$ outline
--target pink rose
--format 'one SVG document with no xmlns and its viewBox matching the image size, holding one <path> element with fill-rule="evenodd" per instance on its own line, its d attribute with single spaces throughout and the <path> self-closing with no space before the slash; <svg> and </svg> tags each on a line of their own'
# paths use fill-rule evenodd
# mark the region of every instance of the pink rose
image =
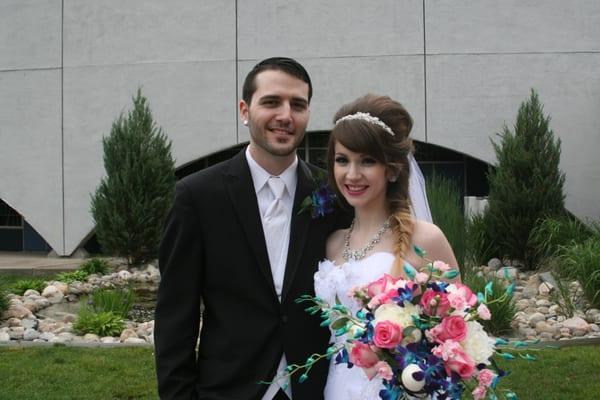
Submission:
<svg viewBox="0 0 600 400">
<path fill-rule="evenodd" d="M 438 260 L 433 262 L 433 267 L 443 272 L 449 271 L 450 270 L 450 266 L 446 263 Z"/>
<path fill-rule="evenodd" d="M 378 375 L 382 378 L 387 380 L 391 380 L 393 378 L 393 374 L 392 370 L 390 366 L 387 362 L 383 361 L 379 361 L 373 366 L 369 368 L 363 368 L 364 371 L 368 379 L 371 380 Z"/>
<path fill-rule="evenodd" d="M 368 284 L 367 289 L 367 295 L 372 298 L 376 296 L 389 290 L 391 285 L 393 285 L 397 280 L 388 274 L 384 274 L 382 277 Z"/>
<path fill-rule="evenodd" d="M 491 386 L 491 385 L 493 381 L 497 375 L 492 371 L 488 369 L 485 369 L 481 370 L 478 376 L 478 380 L 480 385 L 487 387 Z"/>
<path fill-rule="evenodd" d="M 471 358 L 457 342 L 449 340 L 431 349 L 433 354 L 443 359 L 446 372 L 450 375 L 453 370 L 457 374 L 463 379 L 467 379 L 473 376 L 475 372 L 475 363 Z"/>
<path fill-rule="evenodd" d="M 446 293 L 442 292 L 437 292 L 431 289 L 427 289 L 423 294 L 421 298 L 420 303 L 423 308 L 425 314 L 432 316 L 436 315 L 439 316 L 444 316 L 448 311 L 450 307 L 449 301 Z"/>
<path fill-rule="evenodd" d="M 379 360 L 377 354 L 372 350 L 370 346 L 364 343 L 360 342 L 355 342 L 350 353 L 349 357 L 351 362 L 357 366 L 363 368 L 370 368 L 374 366 Z"/>
<path fill-rule="evenodd" d="M 376 295 L 371 299 L 367 305 L 369 309 L 373 310 L 382 304 L 386 304 L 391 303 L 393 302 L 392 298 L 398 295 L 398 294 L 397 290 L 388 290 L 388 291 L 380 293 Z"/>
<path fill-rule="evenodd" d="M 418 272 L 416 275 L 415 280 L 417 283 L 422 284 L 427 282 L 429 278 L 429 275 L 425 273 L 421 272 Z"/>
<path fill-rule="evenodd" d="M 456 293 L 463 297 L 467 305 L 472 307 L 473 306 L 478 303 L 477 302 L 477 296 L 473 293 L 469 287 L 463 284 L 459 283 L 457 283 L 453 284 L 457 287 Z"/>
<path fill-rule="evenodd" d="M 480 318 L 484 320 L 490 320 L 491 318 L 491 313 L 487 306 L 483 303 L 479 305 L 477 309 L 477 312 Z"/>
<path fill-rule="evenodd" d="M 476 400 L 480 400 L 485 398 L 486 392 L 486 388 L 482 386 L 478 386 L 472 391 L 473 399 Z"/>
<path fill-rule="evenodd" d="M 457 342 L 464 340 L 467 334 L 467 325 L 464 319 L 459 316 L 449 316 L 443 318 L 442 322 L 430 330 L 430 336 L 435 342 L 442 343 L 449 339 Z"/>
<path fill-rule="evenodd" d="M 384 320 L 377 323 L 374 330 L 374 336 L 373 341 L 376 346 L 380 348 L 386 348 L 390 349 L 394 348 L 402 341 L 403 337 L 402 333 L 403 331 L 401 327 L 397 324 L 388 320 Z"/>
</svg>

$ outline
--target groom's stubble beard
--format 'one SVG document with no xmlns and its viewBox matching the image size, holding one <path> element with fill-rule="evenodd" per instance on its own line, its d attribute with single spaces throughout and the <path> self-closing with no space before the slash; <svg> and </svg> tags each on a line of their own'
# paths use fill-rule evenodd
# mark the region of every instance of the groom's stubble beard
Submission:
<svg viewBox="0 0 600 400">
<path fill-rule="evenodd" d="M 248 127 L 251 140 L 253 144 L 272 156 L 279 157 L 287 157 L 296 152 L 306 133 L 305 130 L 291 134 L 287 140 L 282 140 L 277 138 L 274 133 L 270 132 L 268 128 L 257 128 L 253 122 L 251 117 L 249 114 L 249 120 Z M 280 147 L 276 145 L 280 143 Z M 286 128 L 283 125 L 282 128 Z"/>
</svg>

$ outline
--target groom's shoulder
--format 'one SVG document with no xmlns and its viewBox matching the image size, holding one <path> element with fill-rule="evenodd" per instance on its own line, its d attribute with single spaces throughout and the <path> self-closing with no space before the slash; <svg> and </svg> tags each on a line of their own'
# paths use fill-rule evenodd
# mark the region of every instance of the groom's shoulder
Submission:
<svg viewBox="0 0 600 400">
<path fill-rule="evenodd" d="M 205 190 L 212 188 L 216 188 L 218 182 L 222 182 L 224 177 L 229 169 L 230 160 L 226 160 L 219 163 L 198 171 L 192 173 L 182 178 L 178 181 L 177 185 L 186 187 L 192 190 L 200 189 Z"/>
</svg>

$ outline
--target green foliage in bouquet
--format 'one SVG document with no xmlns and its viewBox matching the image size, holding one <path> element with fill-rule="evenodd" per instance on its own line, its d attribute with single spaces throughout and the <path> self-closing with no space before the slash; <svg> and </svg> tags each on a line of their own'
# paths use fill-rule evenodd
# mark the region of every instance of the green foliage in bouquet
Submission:
<svg viewBox="0 0 600 400">
<path fill-rule="evenodd" d="M 587 299 L 593 308 L 600 308 L 600 233 L 596 233 L 590 238 L 584 242 L 579 244 L 574 244 L 562 248 L 559 260 L 560 270 L 562 275 L 570 279 L 575 279 L 579 281 L 582 286 L 584 294 Z"/>
<path fill-rule="evenodd" d="M 172 202 L 176 178 L 173 159 L 171 155 L 171 143 L 160 127 L 156 126 L 146 99 L 138 88 L 137 94 L 133 100 L 134 106 L 127 116 L 122 115 L 113 123 L 110 136 L 103 138 L 105 175 L 92 198 L 91 211 L 96 224 L 96 233 L 102 249 L 109 254 L 125 257 L 130 265 L 137 264 L 156 258 L 163 224 Z"/>
<path fill-rule="evenodd" d="M 76 281 L 82 282 L 86 281 L 86 280 L 89 275 L 86 271 L 82 270 L 76 270 L 74 271 L 64 272 L 57 275 L 55 279 L 58 281 L 63 282 L 68 284 L 72 283 Z"/>
<path fill-rule="evenodd" d="M 92 333 L 101 336 L 117 336 L 121 334 L 125 326 L 121 317 L 113 312 L 102 312 L 96 313 L 86 307 L 82 307 L 79 312 L 77 319 L 72 327 L 78 335 L 83 335 L 87 333 Z"/>
<path fill-rule="evenodd" d="M 492 142 L 496 154 L 497 164 L 495 170 L 490 170 L 488 176 L 490 189 L 487 210 L 485 214 L 486 227 L 489 235 L 497 246 L 498 256 L 521 260 L 525 262 L 527 268 L 533 268 L 536 263 L 536 255 L 528 243 L 530 233 L 540 218 L 564 215 L 564 187 L 565 175 L 559 168 L 561 139 L 555 138 L 549 126 L 550 118 L 544 115 L 543 108 L 536 92 L 532 90 L 529 99 L 520 105 L 513 131 L 505 126 L 499 143 Z"/>
<path fill-rule="evenodd" d="M 512 330 L 511 323 L 517 310 L 513 296 L 505 296 L 506 286 L 502 280 L 495 277 L 489 279 L 473 274 L 468 274 L 464 279 L 464 283 L 468 286 L 475 292 L 485 292 L 485 287 L 491 283 L 491 291 L 488 295 L 489 302 L 487 304 L 492 316 L 491 320 L 481 320 L 480 322 L 486 330 L 493 334 L 498 336 L 506 334 Z"/>
<path fill-rule="evenodd" d="M 451 180 L 434 173 L 426 182 L 427 197 L 431 212 L 433 221 L 445 234 L 454 252 L 461 269 L 461 273 L 464 274 L 463 267 L 465 259 L 465 223 L 459 191 L 455 183 Z"/>
<path fill-rule="evenodd" d="M 135 300 L 135 293 L 131 290 L 126 288 L 124 289 L 101 289 L 94 291 L 88 300 L 88 304 L 94 312 L 98 313 L 105 312 L 110 312 L 123 318 L 127 318 Z"/>
<path fill-rule="evenodd" d="M 109 264 L 107 260 L 97 258 L 93 258 L 86 261 L 79 267 L 79 270 L 85 271 L 88 275 L 95 274 L 103 275 L 107 273 L 109 269 Z"/>
<path fill-rule="evenodd" d="M 33 279 L 22 279 L 15 282 L 12 286 L 12 290 L 14 293 L 22 296 L 27 290 L 35 290 L 41 293 L 45 287 L 46 283 L 45 280 L 32 278 Z"/>
</svg>

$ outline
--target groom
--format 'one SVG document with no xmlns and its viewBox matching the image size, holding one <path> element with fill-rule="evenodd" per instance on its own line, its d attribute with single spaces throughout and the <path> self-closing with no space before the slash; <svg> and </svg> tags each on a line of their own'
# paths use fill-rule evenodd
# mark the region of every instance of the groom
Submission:
<svg viewBox="0 0 600 400">
<path fill-rule="evenodd" d="M 304 306 L 293 301 L 302 295 L 313 293 L 313 276 L 318 262 L 324 258 L 326 239 L 331 232 L 349 222 L 347 218 L 334 214 L 312 220 L 310 212 L 298 213 L 301 203 L 314 189 L 314 179 L 317 169 L 297 158 L 296 149 L 302 140 L 308 123 L 312 86 L 307 72 L 297 61 L 287 58 L 271 58 L 259 62 L 245 78 L 239 116 L 250 131 L 250 144 L 232 159 L 186 177 L 177 183 L 175 201 L 166 223 L 159 259 L 161 279 L 156 310 L 154 333 L 159 394 L 162 399 L 240 400 L 245 399 L 268 400 L 277 399 L 312 400 L 322 398 L 328 363 L 320 362 L 311 371 L 309 381 L 300 384 L 295 374 L 289 387 L 280 382 L 259 385 L 258 381 L 270 381 L 287 365 L 304 363 L 312 353 L 326 351 L 329 333 L 319 326 L 319 319 L 303 311 Z M 204 305 L 200 330 L 200 303 Z"/>
</svg>

